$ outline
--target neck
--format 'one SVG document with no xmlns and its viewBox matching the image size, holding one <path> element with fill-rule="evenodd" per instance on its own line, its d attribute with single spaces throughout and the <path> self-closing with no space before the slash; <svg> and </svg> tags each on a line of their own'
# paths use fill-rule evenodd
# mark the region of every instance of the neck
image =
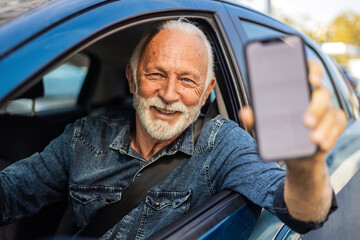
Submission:
<svg viewBox="0 0 360 240">
<path fill-rule="evenodd" d="M 131 142 L 131 147 L 143 157 L 144 157 L 147 161 L 159 151 L 173 142 L 179 135 L 177 135 L 174 137 L 168 140 L 157 140 L 151 137 L 141 123 L 139 118 L 137 114 L 136 115 L 135 131 L 133 134 Z"/>
</svg>

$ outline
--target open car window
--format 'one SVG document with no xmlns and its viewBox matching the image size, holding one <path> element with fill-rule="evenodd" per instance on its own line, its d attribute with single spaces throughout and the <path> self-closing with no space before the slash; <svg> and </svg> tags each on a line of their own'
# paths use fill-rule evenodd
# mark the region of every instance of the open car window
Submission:
<svg viewBox="0 0 360 240">
<path fill-rule="evenodd" d="M 39 83 L 43 89 L 42 93 L 35 96 L 21 98 L 10 101 L 3 110 L 4 115 L 19 115 L 36 116 L 33 121 L 42 120 L 36 126 L 32 128 L 33 132 L 48 132 L 44 126 L 43 121 L 51 120 L 51 124 L 64 119 L 62 115 L 56 115 L 50 119 L 43 119 L 41 113 L 46 111 L 73 107 L 78 105 L 87 107 L 85 115 L 95 116 L 104 115 L 112 116 L 113 113 L 132 110 L 132 96 L 129 91 L 129 87 L 125 75 L 125 71 L 134 47 L 143 34 L 154 24 L 161 20 L 179 18 L 175 16 L 167 16 L 161 17 L 157 16 L 153 21 L 149 19 L 146 23 L 136 24 L 129 27 L 123 26 L 119 31 L 115 31 L 100 38 L 85 47 L 80 49 L 66 60 L 59 63 L 53 63 L 57 66 L 45 74 L 33 89 L 39 88 Z M 227 90 L 232 88 L 231 84 L 230 71 L 221 41 L 215 31 L 211 26 L 214 22 L 209 22 L 202 17 L 189 16 L 187 17 L 202 26 L 209 38 L 216 48 L 215 57 L 217 83 L 202 111 L 204 115 L 211 104 L 215 104 L 219 114 L 233 119 L 237 114 L 237 108 L 233 107 L 228 95 L 233 93 Z M 205 217 L 201 215 L 193 217 L 191 221 L 200 227 L 201 231 L 196 232 L 197 235 L 202 234 L 238 209 L 243 203 L 238 194 L 231 193 L 232 199 L 237 203 L 230 206 L 226 205 L 220 209 L 218 220 L 203 224 L 197 217 Z M 7 159 L 20 159 L 19 156 L 3 156 Z M 22 155 L 30 156 L 32 149 L 30 149 Z M 47 144 L 44 143 L 35 150 L 39 151 Z M 218 201 L 213 207 L 219 212 Z M 186 230 L 189 225 L 185 224 L 182 231 Z M 72 122 L 73 118 L 65 119 L 65 121 Z M 30 120 L 20 118 L 22 122 Z M 237 216 L 242 218 L 241 211 Z M 58 220 L 54 218 L 51 222 Z M 48 127 L 53 129 L 53 125 Z M 58 133 L 50 135 L 52 137 Z M 179 226 L 175 227 L 179 231 Z"/>
<path fill-rule="evenodd" d="M 160 20 L 154 18 L 154 21 L 150 21 L 130 27 L 124 29 L 116 32 L 94 43 L 82 51 L 92 56 L 92 58 L 96 59 L 99 70 L 98 75 L 95 80 L 90 85 L 86 82 L 87 87 L 93 88 L 93 94 L 89 100 L 90 110 L 90 115 L 99 115 L 111 113 L 117 111 L 128 111 L 132 109 L 132 96 L 129 91 L 129 87 L 126 77 L 126 66 L 129 62 L 132 52 L 141 36 L 154 24 Z M 221 97 L 228 87 L 226 81 L 226 75 L 227 69 L 224 69 L 225 63 L 223 57 L 217 56 L 215 63 L 217 83 L 201 112 L 205 114 L 210 103 L 215 101 L 221 115 L 227 117 L 236 115 L 236 112 L 229 114 L 229 103 L 224 103 L 229 99 Z M 214 38 L 215 34 L 211 31 L 210 24 L 200 18 L 189 16 L 188 19 L 196 22 L 203 27 L 204 31 L 208 31 L 209 38 Z M 162 19 L 175 19 L 177 18 L 167 16 Z M 217 39 L 211 39 L 210 41 L 216 44 Z"/>
</svg>

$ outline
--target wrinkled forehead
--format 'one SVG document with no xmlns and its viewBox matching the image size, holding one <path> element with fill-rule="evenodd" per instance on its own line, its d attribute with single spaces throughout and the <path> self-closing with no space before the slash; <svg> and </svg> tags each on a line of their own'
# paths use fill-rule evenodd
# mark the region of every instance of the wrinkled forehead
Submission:
<svg viewBox="0 0 360 240">
<path fill-rule="evenodd" d="M 208 61 L 208 55 L 206 47 L 203 41 L 199 36 L 175 30 L 162 30 L 151 38 L 151 39 L 146 46 L 143 52 L 142 59 L 140 60 L 149 60 L 149 58 L 163 58 L 164 61 L 176 58 L 180 58 L 184 60 L 190 60 L 196 63 L 202 63 L 203 67 L 207 67 Z"/>
</svg>

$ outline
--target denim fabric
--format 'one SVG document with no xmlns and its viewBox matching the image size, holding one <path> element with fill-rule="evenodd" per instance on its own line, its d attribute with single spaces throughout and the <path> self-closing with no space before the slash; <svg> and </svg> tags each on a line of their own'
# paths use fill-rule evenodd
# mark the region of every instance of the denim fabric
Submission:
<svg viewBox="0 0 360 240">
<path fill-rule="evenodd" d="M 0 179 L 5 197 L 5 209 L 1 217 L 1 222 L 10 222 L 35 213 L 49 203 L 67 197 L 76 222 L 81 227 L 85 226 L 96 211 L 106 205 L 120 200 L 122 192 L 142 171 L 147 165 L 151 164 L 165 154 L 170 155 L 182 150 L 188 156 L 177 166 L 169 176 L 150 190 L 142 203 L 134 209 L 117 224 L 114 234 L 111 229 L 102 239 L 122 239 L 144 239 L 198 206 L 215 194 L 225 189 L 231 189 L 242 194 L 254 203 L 270 210 L 274 210 L 273 204 L 276 190 L 284 180 L 285 172 L 276 163 L 259 161 L 254 140 L 234 122 L 218 116 L 208 122 L 203 128 L 195 146 L 193 140 L 193 130 L 191 126 L 171 144 L 157 153 L 148 162 L 131 148 L 132 117 L 125 113 L 117 118 L 97 117 L 83 118 L 68 126 L 62 135 L 51 142 L 43 151 L 10 166 L 0 173 Z"/>
</svg>

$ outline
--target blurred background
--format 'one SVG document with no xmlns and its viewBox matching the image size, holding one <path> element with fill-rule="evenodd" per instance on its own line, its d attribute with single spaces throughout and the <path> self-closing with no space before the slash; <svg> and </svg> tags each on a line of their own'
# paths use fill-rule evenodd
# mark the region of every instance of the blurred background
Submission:
<svg viewBox="0 0 360 240">
<path fill-rule="evenodd" d="M 324 52 L 332 56 L 340 65 L 350 83 L 355 90 L 356 94 L 360 97 L 360 0 L 292 0 L 236 0 L 238 2 L 263 12 L 287 23 L 298 30 L 304 33 L 320 44 Z"/>
</svg>

